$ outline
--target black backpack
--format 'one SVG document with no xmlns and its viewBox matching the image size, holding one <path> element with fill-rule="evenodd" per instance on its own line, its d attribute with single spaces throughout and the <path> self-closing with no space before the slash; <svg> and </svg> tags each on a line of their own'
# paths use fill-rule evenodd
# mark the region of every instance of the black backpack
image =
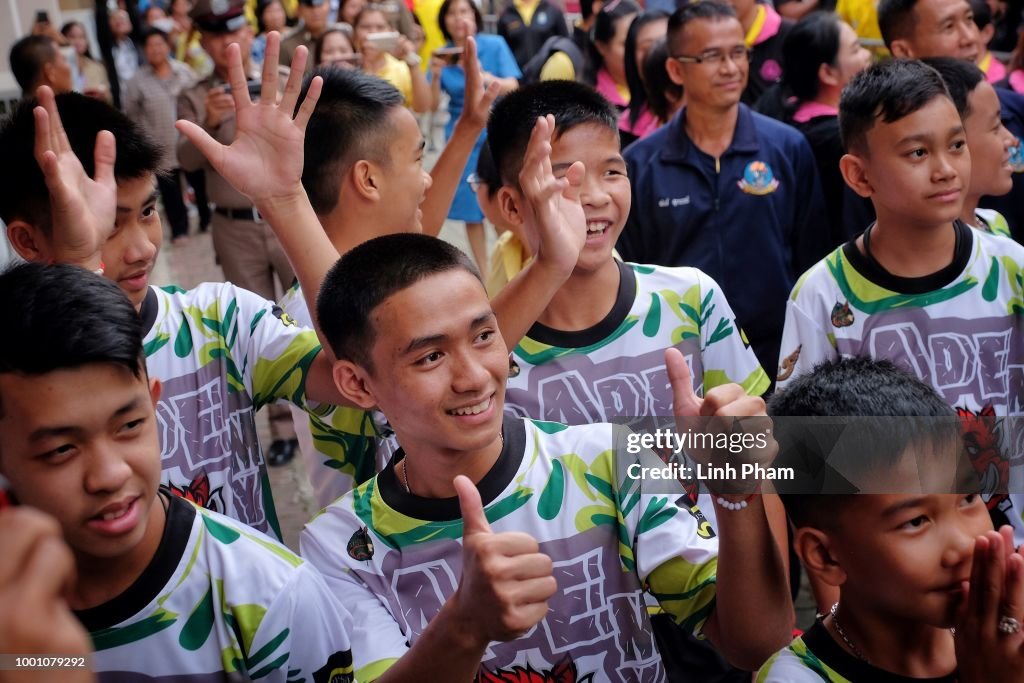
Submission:
<svg viewBox="0 0 1024 683">
<path fill-rule="evenodd" d="M 571 38 L 563 36 L 552 36 L 546 40 L 540 49 L 522 68 L 523 75 L 519 83 L 526 84 L 539 81 L 542 69 L 551 56 L 558 52 L 564 52 L 572 62 L 576 81 L 582 81 L 584 66 L 584 55 L 576 43 Z"/>
</svg>

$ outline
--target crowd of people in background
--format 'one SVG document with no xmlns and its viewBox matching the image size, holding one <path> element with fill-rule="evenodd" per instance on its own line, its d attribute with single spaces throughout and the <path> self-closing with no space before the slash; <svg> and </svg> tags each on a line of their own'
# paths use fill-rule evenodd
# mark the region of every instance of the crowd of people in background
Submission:
<svg viewBox="0 0 1024 683">
<path fill-rule="evenodd" d="M 0 338 L 0 540 L 0 596 L 49 616 L 50 633 L 0 614 L 0 651 L 86 655 L 99 678 L 351 681 L 563 682 L 668 681 L 1024 683 L 1024 439 L 1024 64 L 1022 0 L 382 0 L 113 0 L 96 3 L 94 22 L 38 20 L 8 53 L 23 98 L 0 123 L 0 219 L 19 264 L 0 272 L 11 327 Z M 307 523 L 298 548 L 285 549 L 267 470 L 301 455 L 322 512 Z M 766 445 L 656 453 L 633 440 L 652 424 L 722 431 L 730 420 L 774 434 Z M 188 289 L 150 280 L 166 234 L 174 250 L 194 239 L 207 230 L 224 279 Z M 800 486 L 679 474 L 656 483 L 628 472 L 692 465 L 794 470 Z M 858 419 L 856 443 L 798 418 Z M 446 220 L 465 224 L 469 255 L 437 238 Z M 803 590 L 819 614 L 797 625 L 793 602 Z M 437 122 L 445 143 L 429 171 L 423 164 Z M 268 414 L 272 441 L 259 443 L 255 414 Z"/>
</svg>

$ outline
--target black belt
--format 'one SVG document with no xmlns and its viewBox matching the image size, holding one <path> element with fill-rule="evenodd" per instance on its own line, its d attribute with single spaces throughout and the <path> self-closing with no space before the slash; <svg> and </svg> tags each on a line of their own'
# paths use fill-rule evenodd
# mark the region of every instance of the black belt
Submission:
<svg viewBox="0 0 1024 683">
<path fill-rule="evenodd" d="M 255 207 L 251 207 L 243 209 L 233 209 L 219 206 L 214 208 L 214 212 L 234 220 L 245 220 L 260 223 L 264 222 L 263 217 Z"/>
</svg>

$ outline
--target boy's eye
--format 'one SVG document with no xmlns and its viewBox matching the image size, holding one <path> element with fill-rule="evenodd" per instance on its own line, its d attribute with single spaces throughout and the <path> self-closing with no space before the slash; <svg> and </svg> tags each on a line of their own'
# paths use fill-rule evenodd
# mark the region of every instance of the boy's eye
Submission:
<svg viewBox="0 0 1024 683">
<path fill-rule="evenodd" d="M 965 140 L 958 140 L 953 143 L 953 149 L 959 151 L 965 148 L 967 144 Z"/>
<path fill-rule="evenodd" d="M 417 365 L 425 365 L 432 364 L 438 362 L 442 358 L 443 354 L 438 351 L 434 351 L 422 357 L 418 360 L 416 362 Z"/>
<path fill-rule="evenodd" d="M 980 494 L 972 493 L 970 494 L 966 494 L 961 501 L 964 506 L 968 507 L 973 505 L 977 502 L 981 500 Z"/>
<path fill-rule="evenodd" d="M 918 148 L 911 151 L 908 155 L 913 158 L 918 159 L 923 158 L 927 154 L 926 150 L 922 148 Z"/>
<path fill-rule="evenodd" d="M 68 459 L 76 448 L 71 444 L 63 444 L 63 445 L 37 456 L 38 459 L 48 464 L 58 464 Z"/>
<path fill-rule="evenodd" d="M 494 330 L 485 330 L 478 335 L 477 339 L 482 342 L 486 342 L 492 340 L 495 334 Z"/>
<path fill-rule="evenodd" d="M 923 515 L 920 515 L 910 520 L 909 520 L 901 525 L 901 528 L 906 529 L 915 529 L 919 528 L 924 525 L 927 521 L 927 517 Z"/>
<path fill-rule="evenodd" d="M 151 205 L 143 208 L 141 214 L 143 218 L 149 218 L 156 215 L 156 205 Z"/>
<path fill-rule="evenodd" d="M 145 422 L 145 418 L 141 418 L 128 422 L 122 426 L 121 431 L 132 431 L 136 430 Z"/>
</svg>

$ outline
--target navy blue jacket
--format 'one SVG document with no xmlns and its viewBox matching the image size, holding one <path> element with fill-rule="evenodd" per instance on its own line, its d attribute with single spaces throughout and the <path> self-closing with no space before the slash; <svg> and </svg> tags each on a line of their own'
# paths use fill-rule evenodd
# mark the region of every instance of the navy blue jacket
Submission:
<svg viewBox="0 0 1024 683">
<path fill-rule="evenodd" d="M 979 203 L 981 207 L 996 209 L 1007 219 L 1012 235 L 1018 242 L 1024 243 L 1024 170 L 1013 173 L 1013 187 L 1009 193 L 1000 197 L 984 197 Z M 996 91 L 1001 105 L 1001 117 L 1008 130 L 1016 136 L 1020 144 L 1024 144 L 1024 94 L 997 87 Z"/>
<path fill-rule="evenodd" d="M 627 148 L 624 154 L 632 187 L 632 210 L 617 247 L 624 261 L 672 266 L 690 266 L 700 268 L 720 283 L 763 367 L 771 377 L 777 365 L 786 301 L 797 276 L 827 254 L 829 231 L 813 152 L 803 135 L 791 127 L 756 113 L 740 103 L 733 141 L 718 162 L 692 144 L 685 130 L 685 108 L 665 126 Z"/>
</svg>

